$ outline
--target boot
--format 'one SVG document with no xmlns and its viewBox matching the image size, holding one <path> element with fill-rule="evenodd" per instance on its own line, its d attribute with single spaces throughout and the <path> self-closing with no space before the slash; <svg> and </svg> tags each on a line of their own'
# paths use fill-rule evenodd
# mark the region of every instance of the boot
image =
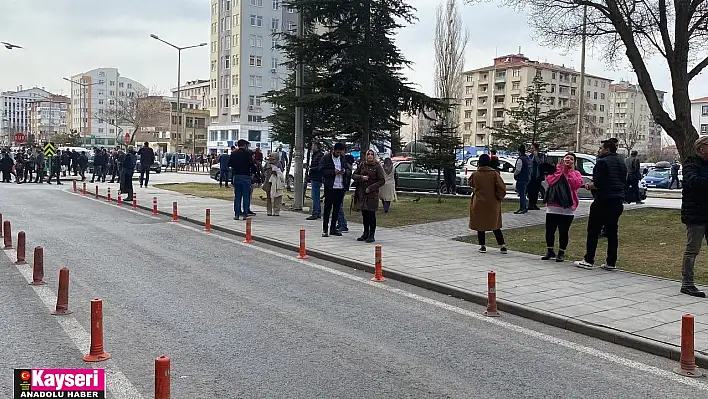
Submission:
<svg viewBox="0 0 708 399">
<path fill-rule="evenodd" d="M 699 290 L 694 285 L 692 286 L 682 287 L 680 290 L 681 293 L 696 297 L 700 297 L 702 298 L 707 297 L 705 293 Z"/>
<path fill-rule="evenodd" d="M 363 234 L 358 239 L 357 237 L 357 241 L 358 241 L 362 242 L 367 240 L 369 236 L 369 233 L 366 229 Z"/>
<path fill-rule="evenodd" d="M 556 257 L 556 262 L 564 262 L 565 256 L 565 251 L 561 249 L 559 249 L 559 251 Z"/>
<path fill-rule="evenodd" d="M 367 238 L 365 242 L 368 243 L 374 243 L 375 241 L 375 227 L 371 227 Z"/>
<path fill-rule="evenodd" d="M 548 260 L 556 258 L 556 255 L 553 248 L 548 248 L 546 254 L 540 259 L 544 260 Z"/>
</svg>

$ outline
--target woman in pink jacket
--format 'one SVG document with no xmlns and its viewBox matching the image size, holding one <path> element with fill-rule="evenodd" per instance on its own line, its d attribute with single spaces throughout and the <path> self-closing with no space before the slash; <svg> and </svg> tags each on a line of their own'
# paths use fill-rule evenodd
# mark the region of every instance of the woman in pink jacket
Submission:
<svg viewBox="0 0 708 399">
<path fill-rule="evenodd" d="M 579 188 L 583 186 L 583 180 L 581 175 L 575 168 L 575 162 L 576 158 L 573 153 L 567 153 L 559 162 L 556 169 L 556 172 L 546 177 L 546 181 L 550 190 L 553 185 L 565 185 L 562 187 L 556 186 L 556 192 L 563 190 L 569 191 L 572 201 L 568 200 L 566 204 L 560 204 L 558 200 L 558 195 L 554 198 L 548 198 L 546 209 L 546 235 L 547 251 L 546 255 L 542 257 L 542 260 L 547 260 L 554 259 L 558 262 L 564 262 L 565 253 L 569 240 L 569 230 L 573 220 L 575 211 L 579 205 L 578 194 Z M 557 229 L 559 233 L 559 250 L 557 256 L 554 250 L 555 238 L 555 233 Z"/>
</svg>

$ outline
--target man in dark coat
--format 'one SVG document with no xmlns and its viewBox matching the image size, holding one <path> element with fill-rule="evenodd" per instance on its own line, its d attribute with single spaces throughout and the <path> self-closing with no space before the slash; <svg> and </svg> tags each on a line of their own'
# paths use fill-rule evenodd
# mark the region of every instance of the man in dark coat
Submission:
<svg viewBox="0 0 708 399">
<path fill-rule="evenodd" d="M 221 188 L 224 183 L 226 188 L 230 187 L 229 186 L 229 168 L 230 154 L 226 152 L 219 156 L 219 169 L 220 167 L 219 176 L 219 185 Z M 232 145 L 231 151 L 235 151 L 236 147 Z"/>
<path fill-rule="evenodd" d="M 627 177 L 627 195 L 626 202 L 630 203 L 634 201 L 638 204 L 643 204 L 640 197 L 639 190 L 639 182 L 641 179 L 641 169 L 637 151 L 632 151 L 630 157 L 625 160 L 628 174 Z"/>
<path fill-rule="evenodd" d="M 47 183 L 51 185 L 51 179 L 56 175 L 57 185 L 62 185 L 60 179 L 62 160 L 59 151 L 57 154 L 51 157 L 49 163 L 50 172 Z"/>
<path fill-rule="evenodd" d="M 708 239 L 708 204 L 706 198 L 708 198 L 708 136 L 703 136 L 694 142 L 697 155 L 690 157 L 683 162 L 683 182 L 682 195 L 681 218 L 687 229 L 687 242 L 682 264 L 682 286 L 680 292 L 689 295 L 697 297 L 706 297 L 705 292 L 698 290 L 694 282 L 694 270 L 695 262 L 704 239 Z"/>
<path fill-rule="evenodd" d="M 129 146 L 120 166 L 120 192 L 128 194 L 124 201 L 132 201 L 134 193 L 132 179 L 137 162 L 137 155 L 134 150 L 134 146 Z"/>
<path fill-rule="evenodd" d="M 540 210 L 537 204 L 542 183 L 545 177 L 542 172 L 541 165 L 546 162 L 546 156 L 541 152 L 539 143 L 534 142 L 531 147 L 531 172 L 527 190 L 528 202 L 528 210 Z"/>
<path fill-rule="evenodd" d="M 617 144 L 611 140 L 604 140 L 602 144 L 602 148 L 598 156 L 596 165 L 593 170 L 593 183 L 586 185 L 586 189 L 591 190 L 594 195 L 594 200 L 591 204 L 587 230 L 586 253 L 583 260 L 575 262 L 578 267 L 588 269 L 593 269 L 597 246 L 601 231 L 604 226 L 608 242 L 606 263 L 601 266 L 607 270 L 616 270 L 618 243 L 618 222 L 623 210 L 627 172 L 626 164 L 617 154 Z"/>
<path fill-rule="evenodd" d="M 85 172 L 86 171 L 88 164 L 88 158 L 85 151 L 82 151 L 77 160 L 77 162 L 78 172 L 80 176 L 82 181 L 86 181 Z"/>
<path fill-rule="evenodd" d="M 343 199 L 348 189 L 348 183 L 351 179 L 352 171 L 344 156 L 345 150 L 344 144 L 339 142 L 335 144 L 332 152 L 322 156 L 320 166 L 325 194 L 325 202 L 323 218 L 323 237 L 334 236 L 342 236 L 342 233 L 336 229 L 338 217 L 343 203 Z"/>
<path fill-rule="evenodd" d="M 528 212 L 527 194 L 527 190 L 531 177 L 531 171 L 532 163 L 530 158 L 525 153 L 526 149 L 524 145 L 520 145 L 518 150 L 520 155 L 517 159 L 515 167 L 514 178 L 516 181 L 516 190 L 519 196 L 520 204 L 519 210 L 516 211 L 515 214 L 523 214 Z"/>
<path fill-rule="evenodd" d="M 2 159 L 0 159 L 0 170 L 2 173 L 2 183 L 11 183 L 11 175 L 12 169 L 14 162 L 10 156 L 10 154 L 4 151 L 2 153 Z"/>
<path fill-rule="evenodd" d="M 148 186 L 150 171 L 150 167 L 154 164 L 155 160 L 155 155 L 153 149 L 149 147 L 149 143 L 145 141 L 143 147 L 139 149 L 138 154 L 140 161 L 140 175 L 139 179 L 140 187 L 143 188 L 143 181 L 146 188 Z"/>
<path fill-rule="evenodd" d="M 35 159 L 36 171 L 37 173 L 35 179 L 35 183 L 43 183 L 44 176 L 45 172 L 45 156 L 41 148 L 37 148 L 36 153 Z"/>
<path fill-rule="evenodd" d="M 320 169 L 320 163 L 324 153 L 321 151 L 318 143 L 313 142 L 311 146 L 311 155 L 310 164 L 308 170 L 308 177 L 311 187 L 312 207 L 311 214 L 306 220 L 315 220 L 321 218 L 321 197 L 322 175 Z"/>
<path fill-rule="evenodd" d="M 97 176 L 100 183 L 103 174 L 103 170 L 106 166 L 106 161 L 107 161 L 104 157 L 103 153 L 98 148 L 94 148 L 94 166 L 92 178 L 90 182 L 93 184 Z"/>
</svg>

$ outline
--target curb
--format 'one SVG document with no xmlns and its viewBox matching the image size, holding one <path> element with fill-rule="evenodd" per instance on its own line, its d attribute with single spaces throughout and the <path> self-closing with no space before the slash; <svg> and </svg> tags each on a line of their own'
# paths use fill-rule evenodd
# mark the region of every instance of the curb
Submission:
<svg viewBox="0 0 708 399">
<path fill-rule="evenodd" d="M 594 338 L 676 361 L 680 361 L 680 347 L 635 335 L 622 331 L 522 305 L 508 300 L 497 298 L 497 308 L 501 311 L 555 327 Z M 393 270 L 383 268 L 384 277 L 484 306 L 487 306 L 487 296 L 482 294 Z M 323 251 L 307 248 L 307 254 L 319 259 L 355 269 L 373 273 L 374 266 L 356 260 L 340 257 Z M 251 234 L 254 241 L 295 252 L 299 252 L 299 246 L 270 238 Z M 708 370 L 708 354 L 695 351 L 695 365 Z M 211 229 L 239 237 L 245 237 L 245 233 L 211 223 Z M 188 217 L 178 215 L 178 219 L 204 227 L 205 222 Z M 138 204 L 137 208 L 152 212 L 152 207 L 148 207 Z M 158 210 L 159 215 L 172 217 L 172 213 Z M 107 198 L 103 194 L 99 198 Z"/>
</svg>

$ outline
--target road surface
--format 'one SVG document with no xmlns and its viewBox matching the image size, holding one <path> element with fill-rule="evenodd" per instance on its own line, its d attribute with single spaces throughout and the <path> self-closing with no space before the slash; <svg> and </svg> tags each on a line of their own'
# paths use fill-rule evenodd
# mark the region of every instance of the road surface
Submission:
<svg viewBox="0 0 708 399">
<path fill-rule="evenodd" d="M 46 290 L 30 288 L 26 280 L 30 267 L 11 265 L 7 250 L 0 260 L 0 337 L 0 392 L 11 392 L 11 369 L 23 367 L 89 368 L 80 358 L 88 344 L 90 298 L 103 298 L 105 347 L 113 359 L 96 365 L 107 368 L 111 398 L 152 398 L 154 357 L 165 355 L 172 357 L 172 398 L 602 398 L 708 398 L 707 382 L 680 377 L 670 372 L 678 363 L 507 315 L 499 319 L 483 318 L 481 307 L 396 282 L 370 283 L 368 274 L 321 261 L 298 261 L 292 253 L 262 246 L 247 246 L 233 236 L 204 233 L 196 227 L 124 209 L 64 191 L 71 186 L 0 185 L 0 213 L 13 223 L 13 231 L 25 230 L 28 240 L 28 255 L 36 244 L 45 247 Z M 62 265 L 71 269 L 70 306 L 75 314 L 59 319 L 48 314 Z"/>
</svg>

